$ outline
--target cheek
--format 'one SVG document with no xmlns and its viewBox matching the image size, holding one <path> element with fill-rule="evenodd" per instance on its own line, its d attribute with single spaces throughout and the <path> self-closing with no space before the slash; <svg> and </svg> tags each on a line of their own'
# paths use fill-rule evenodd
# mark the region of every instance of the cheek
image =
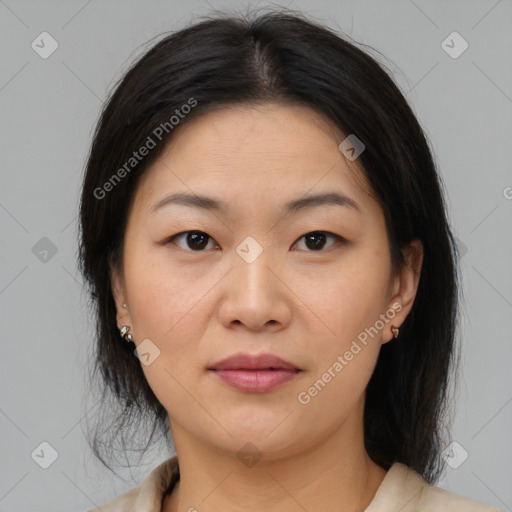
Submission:
<svg viewBox="0 0 512 512">
<path fill-rule="evenodd" d="M 343 261 L 330 275 L 330 279 L 325 279 L 322 286 L 312 287 L 310 282 L 304 284 L 303 294 L 310 290 L 306 296 L 311 309 L 322 321 L 314 319 L 314 325 L 318 325 L 319 331 L 316 337 L 310 338 L 307 349 L 314 357 L 313 375 L 309 385 L 320 379 L 319 387 L 326 385 L 320 394 L 324 397 L 319 402 L 333 400 L 337 403 L 355 401 L 364 390 L 372 374 L 380 349 L 384 324 L 379 319 L 381 314 L 385 312 L 386 305 L 389 267 L 385 255 L 374 252 L 368 252 L 367 257 L 361 252 Z"/>
<path fill-rule="evenodd" d="M 158 248 L 158 250 L 150 249 L 145 253 L 133 254 L 131 258 L 126 259 L 125 268 L 129 299 L 132 305 L 132 320 L 138 336 L 153 337 L 164 343 L 167 339 L 176 337 L 176 332 L 183 331 L 185 325 L 189 329 L 194 329 L 190 319 L 197 316 L 201 310 L 203 300 L 206 294 L 219 278 L 209 272 L 202 271 L 200 266 L 182 268 L 171 262 L 171 258 L 167 257 L 165 249 Z"/>
<path fill-rule="evenodd" d="M 303 393 L 303 402 L 297 397 L 300 404 L 308 401 L 305 412 L 315 417 L 324 418 L 323 422 L 337 425 L 344 420 L 363 394 L 374 370 L 381 346 L 382 329 L 375 331 L 374 327 L 382 312 L 383 300 L 378 295 L 381 290 L 377 280 L 364 273 L 360 274 L 350 273 L 345 279 L 331 283 L 326 293 L 317 297 L 317 308 L 329 329 L 323 328 L 323 334 L 313 339 L 307 350 L 313 355 L 311 363 L 311 374 L 299 391 Z"/>
<path fill-rule="evenodd" d="M 357 335 L 360 331 L 374 324 L 386 307 L 387 299 L 389 267 L 388 260 L 381 254 L 371 253 L 371 257 L 359 252 L 355 253 L 330 270 L 328 275 L 323 276 L 322 282 L 303 281 L 303 287 L 302 294 L 313 311 L 330 328 L 327 332 L 341 340 L 346 340 Z"/>
<path fill-rule="evenodd" d="M 197 377 L 198 372 L 204 371 L 203 362 L 197 355 L 200 349 L 198 342 L 205 324 L 211 316 L 210 311 L 205 309 L 211 306 L 208 300 L 207 293 L 220 278 L 210 273 L 190 275 L 190 271 L 186 271 L 169 264 L 169 258 L 165 258 L 165 251 L 149 251 L 145 254 L 141 252 L 129 255 L 125 260 L 125 274 L 128 287 L 128 299 L 131 304 L 131 316 L 136 344 L 148 339 L 156 345 L 159 355 L 151 364 L 142 368 L 150 385 L 160 401 L 164 404 L 172 397 L 179 397 L 182 390 L 178 383 Z"/>
<path fill-rule="evenodd" d="M 314 376 L 300 389 L 296 399 L 298 403 L 299 411 L 309 418 L 314 418 L 315 422 L 331 430 L 335 430 L 353 413 L 356 406 L 361 400 L 373 371 L 379 351 L 372 347 L 362 347 L 360 352 L 349 361 L 342 363 L 336 359 L 338 355 L 342 356 L 343 352 L 338 352 L 331 357 L 328 364 L 318 374 Z"/>
</svg>

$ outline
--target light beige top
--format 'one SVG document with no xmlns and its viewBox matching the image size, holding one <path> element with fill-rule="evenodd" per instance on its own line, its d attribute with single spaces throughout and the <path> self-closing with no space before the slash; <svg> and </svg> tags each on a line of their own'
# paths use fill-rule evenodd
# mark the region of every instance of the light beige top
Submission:
<svg viewBox="0 0 512 512">
<path fill-rule="evenodd" d="M 380 485 L 373 499 L 364 512 L 503 512 L 502 510 L 464 498 L 440 488 L 430 485 L 415 471 L 402 463 L 393 463 Z M 165 491 L 171 484 L 173 489 L 175 484 L 179 479 L 179 469 L 176 455 L 159 464 L 143 481 L 139 487 L 129 490 L 97 508 L 88 510 L 87 512 L 161 512 L 161 506 Z"/>
</svg>

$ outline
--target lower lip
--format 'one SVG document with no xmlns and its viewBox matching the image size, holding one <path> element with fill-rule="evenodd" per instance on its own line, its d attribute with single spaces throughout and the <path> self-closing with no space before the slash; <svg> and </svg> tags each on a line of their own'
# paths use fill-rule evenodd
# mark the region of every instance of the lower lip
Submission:
<svg viewBox="0 0 512 512">
<path fill-rule="evenodd" d="M 296 370 L 244 370 L 213 370 L 214 373 L 227 384 L 237 389 L 244 391 L 261 393 L 270 391 L 291 380 L 300 372 Z"/>
</svg>

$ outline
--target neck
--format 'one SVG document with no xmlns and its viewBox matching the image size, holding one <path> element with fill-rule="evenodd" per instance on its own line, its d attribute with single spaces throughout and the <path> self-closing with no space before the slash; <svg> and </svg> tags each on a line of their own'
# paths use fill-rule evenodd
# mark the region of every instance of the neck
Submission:
<svg viewBox="0 0 512 512">
<path fill-rule="evenodd" d="M 200 443 L 177 425 L 172 425 L 172 431 L 180 468 L 180 479 L 173 491 L 163 502 L 162 512 L 187 512 L 197 510 L 207 510 L 211 512 L 237 512 L 241 510 L 249 512 L 295 512 L 299 510 L 322 510 L 326 512 L 339 510 L 342 503 L 344 512 L 363 512 L 371 502 L 386 473 L 384 469 L 373 462 L 366 452 L 360 423 L 349 418 L 334 434 L 323 443 L 311 445 L 306 450 L 297 448 L 286 456 L 269 458 L 263 456 L 253 465 L 244 465 L 235 453 Z"/>
</svg>

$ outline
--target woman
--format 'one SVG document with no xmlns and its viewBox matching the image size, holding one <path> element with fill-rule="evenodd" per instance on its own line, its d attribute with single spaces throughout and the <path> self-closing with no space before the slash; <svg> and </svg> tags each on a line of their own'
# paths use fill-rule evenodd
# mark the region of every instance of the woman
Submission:
<svg viewBox="0 0 512 512">
<path fill-rule="evenodd" d="M 457 253 L 446 215 L 441 182 L 426 138 L 407 102 L 389 76 L 374 59 L 328 29 L 298 14 L 283 10 L 256 17 L 217 16 L 170 35 L 155 45 L 126 73 L 106 105 L 96 130 L 84 180 L 81 204 L 80 267 L 90 287 L 98 321 L 96 369 L 105 383 L 104 406 L 112 395 L 119 412 L 104 433 L 100 425 L 91 444 L 98 458 L 119 439 L 128 450 L 124 429 L 150 421 L 153 435 L 158 427 L 177 453 L 152 470 L 140 486 L 95 509 L 105 511 L 173 512 L 198 511 L 340 510 L 373 512 L 451 510 L 491 511 L 495 509 L 431 486 L 441 476 L 449 376 L 455 371 L 458 285 Z"/>
</svg>

